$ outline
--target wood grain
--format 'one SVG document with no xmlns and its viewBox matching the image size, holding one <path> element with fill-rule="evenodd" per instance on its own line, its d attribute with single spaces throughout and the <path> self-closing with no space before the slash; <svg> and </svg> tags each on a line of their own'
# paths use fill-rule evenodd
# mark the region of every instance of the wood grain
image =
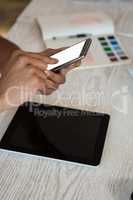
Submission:
<svg viewBox="0 0 133 200">
<path fill-rule="evenodd" d="M 105 79 L 107 84 L 100 84 L 100 89 L 102 89 L 108 100 L 101 106 L 94 107 L 91 101 L 87 101 L 87 104 L 78 105 L 78 107 L 90 110 L 108 111 L 111 115 L 111 119 L 103 154 L 101 163 L 99 167 L 82 166 L 76 164 L 61 162 L 50 160 L 40 157 L 27 155 L 27 154 L 16 153 L 0 150 L 0 200 L 100 200 L 123 200 L 128 199 L 133 189 L 133 122 L 133 82 L 126 71 L 129 66 L 121 67 L 86 71 L 82 71 L 82 73 L 74 72 L 68 75 L 66 84 L 56 93 L 46 99 L 46 98 L 39 99 L 39 97 L 34 97 L 38 101 L 48 102 L 52 104 L 56 104 L 77 107 L 76 103 L 63 97 L 68 95 L 71 93 L 74 99 L 74 91 L 82 91 L 83 87 L 86 87 L 86 91 L 91 90 L 94 85 L 91 85 L 87 77 L 91 77 L 99 75 Z M 26 9 L 18 19 L 18 20 L 9 33 L 9 39 L 17 43 L 25 50 L 40 51 L 45 48 L 41 39 L 39 31 L 33 19 L 38 15 L 44 14 L 45 15 L 53 9 L 59 12 L 60 8 L 65 8 L 63 1 L 57 0 L 54 1 L 34 0 Z M 128 103 L 128 111 L 126 114 L 122 113 L 114 108 L 109 100 L 114 91 L 120 91 L 124 87 L 128 87 L 128 91 L 125 95 Z M 1 123 L 0 126 L 0 137 L 1 139 L 9 123 L 15 112 L 15 110 L 0 114 Z M 118 24 L 124 9 L 119 3 L 118 7 L 109 7 L 108 13 L 112 15 L 116 24 Z M 129 53 L 133 56 L 132 40 L 122 38 Z M 118 96 L 115 100 L 116 105 L 120 105 L 122 97 Z M 89 7 L 85 6 L 85 9 L 92 9 Z M 57 4 L 61 7 L 57 8 Z M 60 100 L 57 98 L 62 97 Z"/>
</svg>

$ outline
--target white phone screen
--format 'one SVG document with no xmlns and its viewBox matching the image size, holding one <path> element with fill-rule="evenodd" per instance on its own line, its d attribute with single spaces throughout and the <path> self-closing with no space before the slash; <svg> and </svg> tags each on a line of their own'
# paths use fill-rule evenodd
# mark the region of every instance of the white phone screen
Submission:
<svg viewBox="0 0 133 200">
<path fill-rule="evenodd" d="M 47 68 L 48 70 L 52 70 L 57 67 L 62 65 L 75 59 L 79 58 L 80 55 L 86 41 L 85 39 L 84 41 L 83 41 L 68 48 L 62 51 L 51 56 L 53 58 L 59 59 L 57 60 L 60 61 L 56 64 L 49 64 Z"/>
</svg>

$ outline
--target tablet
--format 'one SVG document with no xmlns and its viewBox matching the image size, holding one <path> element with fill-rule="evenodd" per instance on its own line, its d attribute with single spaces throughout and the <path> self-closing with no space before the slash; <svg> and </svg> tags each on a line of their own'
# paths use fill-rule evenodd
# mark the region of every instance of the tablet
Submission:
<svg viewBox="0 0 133 200">
<path fill-rule="evenodd" d="M 25 153 L 42 156 L 49 158 L 79 163 L 81 164 L 94 165 L 94 166 L 99 165 L 101 158 L 102 154 L 107 131 L 109 120 L 109 114 L 96 113 L 74 109 L 52 106 L 48 106 L 41 104 L 30 103 L 26 103 L 19 108 L 2 139 L 0 143 L 0 148 L 3 149 Z"/>
</svg>

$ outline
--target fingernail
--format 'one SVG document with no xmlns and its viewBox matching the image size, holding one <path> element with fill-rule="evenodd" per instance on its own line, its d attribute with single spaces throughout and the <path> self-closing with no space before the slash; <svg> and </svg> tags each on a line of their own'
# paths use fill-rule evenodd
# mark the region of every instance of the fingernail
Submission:
<svg viewBox="0 0 133 200">
<path fill-rule="evenodd" d="M 58 59 L 52 58 L 53 61 L 57 63 L 58 61 L 59 63 Z"/>
</svg>

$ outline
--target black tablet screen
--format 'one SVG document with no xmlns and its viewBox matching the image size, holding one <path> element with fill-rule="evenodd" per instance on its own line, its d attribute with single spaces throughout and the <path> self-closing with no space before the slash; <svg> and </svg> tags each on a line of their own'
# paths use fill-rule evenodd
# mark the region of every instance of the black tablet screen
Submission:
<svg viewBox="0 0 133 200">
<path fill-rule="evenodd" d="M 109 115 L 99 113 L 95 113 L 73 109 L 59 107 L 53 106 L 46 106 L 42 104 L 26 103 L 19 108 L 17 112 L 0 143 L 0 148 L 43 156 L 57 159 L 75 162 L 92 165 L 99 165 L 102 153 L 107 130 L 109 119 Z"/>
</svg>

